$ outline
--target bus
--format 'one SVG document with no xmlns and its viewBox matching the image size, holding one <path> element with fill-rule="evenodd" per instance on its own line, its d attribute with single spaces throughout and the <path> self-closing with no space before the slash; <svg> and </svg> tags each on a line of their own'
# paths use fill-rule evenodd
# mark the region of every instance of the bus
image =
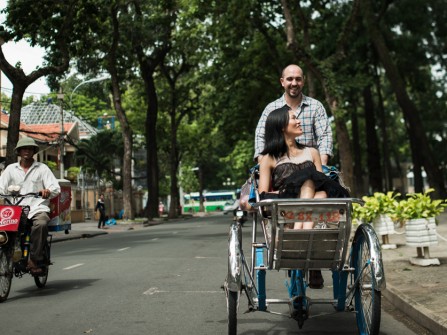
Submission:
<svg viewBox="0 0 447 335">
<path fill-rule="evenodd" d="M 203 191 L 204 202 L 205 212 L 218 211 L 222 211 L 226 205 L 234 203 L 236 199 L 236 191 Z M 200 208 L 200 192 L 192 192 L 184 195 L 184 200 L 183 213 L 195 213 L 199 212 Z"/>
</svg>

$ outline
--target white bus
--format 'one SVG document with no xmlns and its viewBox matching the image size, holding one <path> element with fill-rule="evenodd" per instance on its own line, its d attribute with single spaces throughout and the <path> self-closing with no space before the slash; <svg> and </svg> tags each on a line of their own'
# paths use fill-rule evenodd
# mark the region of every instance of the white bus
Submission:
<svg viewBox="0 0 447 335">
<path fill-rule="evenodd" d="M 224 207 L 229 204 L 233 203 L 236 198 L 236 191 L 207 191 L 203 192 L 205 212 L 218 211 L 223 211 Z M 200 192 L 192 192 L 184 195 L 184 200 L 183 213 L 194 213 L 199 212 L 200 208 Z"/>
</svg>

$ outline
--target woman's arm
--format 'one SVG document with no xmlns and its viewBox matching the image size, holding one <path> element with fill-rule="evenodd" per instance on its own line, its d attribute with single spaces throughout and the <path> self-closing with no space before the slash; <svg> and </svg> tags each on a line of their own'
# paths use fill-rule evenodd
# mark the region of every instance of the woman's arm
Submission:
<svg viewBox="0 0 447 335">
<path fill-rule="evenodd" d="M 263 192 L 269 192 L 270 187 L 271 175 L 272 170 L 274 166 L 274 161 L 272 157 L 268 155 L 264 156 L 260 163 L 260 169 L 259 167 L 260 176 L 259 180 L 258 189 L 259 195 Z"/>
<path fill-rule="evenodd" d="M 313 160 L 313 162 L 316 167 L 317 171 L 323 172 L 322 171 L 322 163 L 320 155 L 318 150 L 314 148 L 310 148 Z"/>
</svg>

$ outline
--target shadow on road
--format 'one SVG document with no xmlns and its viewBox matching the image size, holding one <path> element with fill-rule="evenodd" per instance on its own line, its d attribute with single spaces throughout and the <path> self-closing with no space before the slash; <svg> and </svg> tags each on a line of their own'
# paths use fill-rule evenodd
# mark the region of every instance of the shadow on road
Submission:
<svg viewBox="0 0 447 335">
<path fill-rule="evenodd" d="M 73 279 L 71 280 L 61 280 L 49 281 L 45 287 L 40 289 L 35 286 L 30 286 L 24 289 L 14 290 L 11 288 L 12 297 L 8 298 L 8 301 L 35 297 L 50 296 L 58 294 L 69 291 L 84 289 L 100 279 Z M 28 280 L 33 284 L 33 279 L 30 277 Z"/>
</svg>

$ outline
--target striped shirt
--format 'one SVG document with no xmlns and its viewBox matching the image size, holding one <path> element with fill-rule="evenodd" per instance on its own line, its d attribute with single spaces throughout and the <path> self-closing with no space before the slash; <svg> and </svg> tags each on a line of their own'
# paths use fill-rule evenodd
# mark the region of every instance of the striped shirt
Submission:
<svg viewBox="0 0 447 335">
<path fill-rule="evenodd" d="M 319 150 L 320 155 L 327 155 L 332 156 L 332 149 L 333 145 L 332 138 L 332 132 L 325 108 L 319 101 L 303 94 L 302 97 L 302 101 L 296 112 L 296 117 L 300 120 L 303 133 L 300 137 L 297 137 L 297 141 L 301 144 L 313 147 Z M 255 142 L 255 149 L 254 160 L 258 157 L 264 148 L 265 123 L 268 116 L 273 110 L 283 107 L 286 103 L 284 95 L 278 99 L 268 104 L 264 110 L 256 127 Z"/>
</svg>

